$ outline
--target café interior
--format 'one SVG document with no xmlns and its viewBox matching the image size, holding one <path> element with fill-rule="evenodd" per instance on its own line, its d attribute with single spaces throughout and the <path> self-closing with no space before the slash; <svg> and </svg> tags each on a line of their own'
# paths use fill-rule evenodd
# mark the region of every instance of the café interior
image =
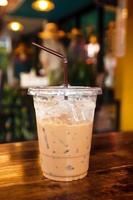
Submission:
<svg viewBox="0 0 133 200">
<path fill-rule="evenodd" d="M 35 116 L 32 100 L 27 94 L 27 89 L 31 86 L 38 87 L 36 86 L 63 85 L 61 72 L 62 68 L 56 59 L 45 59 L 45 56 L 40 49 L 33 45 L 32 42 L 48 46 L 46 41 L 52 39 L 58 40 L 58 44 L 52 43 L 50 47 L 64 54 L 68 60 L 68 81 L 70 85 L 77 86 L 81 86 L 98 87 L 102 88 L 102 95 L 98 98 L 94 120 L 94 125 L 93 130 L 94 134 L 106 133 L 114 131 L 133 131 L 132 114 L 132 102 L 133 98 L 132 81 L 132 18 L 132 2 L 128 9 L 126 0 L 120 1 L 110 0 L 112 1 L 104 0 L 84 0 L 75 2 L 68 0 L 59 1 L 55 0 L 51 1 L 15 0 L 2 0 L 0 3 L 0 143 L 36 139 L 37 135 L 36 133 Z M 57 69 L 54 75 L 48 73 L 47 69 L 53 68 Z M 46 62 L 51 62 L 48 67 Z"/>
<path fill-rule="evenodd" d="M 0 0 L 0 200 L 94 200 L 126 200 L 133 199 L 133 123 L 132 119 L 133 105 L 133 89 L 132 85 L 133 73 L 133 0 Z"/>
</svg>

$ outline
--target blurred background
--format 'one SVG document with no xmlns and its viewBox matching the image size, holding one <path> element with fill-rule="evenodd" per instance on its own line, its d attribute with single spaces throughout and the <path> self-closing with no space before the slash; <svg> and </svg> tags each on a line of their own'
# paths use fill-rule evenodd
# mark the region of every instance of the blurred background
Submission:
<svg viewBox="0 0 133 200">
<path fill-rule="evenodd" d="M 63 84 L 63 80 L 62 61 L 54 56 L 52 56 L 32 45 L 32 41 L 44 45 L 61 53 L 68 58 L 69 78 L 69 85 L 95 86 L 102 87 L 103 94 L 98 100 L 94 124 L 94 133 L 98 134 L 116 131 L 133 131 L 133 125 L 132 121 L 133 99 L 132 79 L 133 69 L 132 65 L 133 61 L 133 12 L 133 1 L 121 0 L 80 0 L 76 1 L 66 0 L 0 0 L 0 143 L 29 140 L 36 139 L 36 126 L 32 98 L 26 94 L 28 86 L 36 86 L 59 85 Z"/>
</svg>

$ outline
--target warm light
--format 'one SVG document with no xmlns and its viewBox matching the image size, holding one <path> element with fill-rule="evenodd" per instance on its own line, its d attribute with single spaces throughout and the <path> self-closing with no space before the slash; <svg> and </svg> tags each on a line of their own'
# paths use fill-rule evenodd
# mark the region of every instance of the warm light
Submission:
<svg viewBox="0 0 133 200">
<path fill-rule="evenodd" d="M 125 8 L 122 10 L 122 15 L 124 19 L 125 17 L 125 20 L 128 16 L 128 10 L 129 9 Z"/>
<path fill-rule="evenodd" d="M 55 6 L 54 5 L 52 1 L 50 0 L 35 0 L 32 4 L 32 8 L 38 11 L 49 11 L 53 9 L 54 9 Z"/>
<path fill-rule="evenodd" d="M 44 10 L 48 8 L 48 2 L 46 1 L 40 1 L 39 4 L 39 8 L 42 10 Z"/>
<path fill-rule="evenodd" d="M 12 22 L 8 24 L 8 28 L 12 30 L 13 31 L 17 32 L 18 31 L 22 31 L 23 29 L 23 25 L 18 22 Z"/>
<path fill-rule="evenodd" d="M 0 6 L 7 6 L 8 5 L 8 1 L 6 0 L 0 0 Z"/>
</svg>

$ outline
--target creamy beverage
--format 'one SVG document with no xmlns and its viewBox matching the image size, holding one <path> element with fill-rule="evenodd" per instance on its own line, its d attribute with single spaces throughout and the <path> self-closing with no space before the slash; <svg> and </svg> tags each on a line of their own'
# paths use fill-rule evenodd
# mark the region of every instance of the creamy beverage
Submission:
<svg viewBox="0 0 133 200">
<path fill-rule="evenodd" d="M 68 88 L 60 87 L 36 88 L 31 88 L 28 92 L 34 96 L 34 104 L 36 115 L 37 126 L 38 136 L 40 155 L 40 162 L 42 170 L 44 176 L 50 179 L 58 181 L 70 181 L 80 179 L 86 176 L 89 166 L 89 159 L 91 144 L 93 121 L 94 113 L 96 101 L 97 94 L 101 91 L 97 88 L 81 87 L 73 87 L 69 86 Z"/>
<path fill-rule="evenodd" d="M 89 158 L 91 145 L 92 131 L 93 121 L 96 102 L 97 95 L 102 93 L 100 88 L 83 87 L 71 86 L 68 83 L 68 73 L 67 58 L 62 54 L 58 52 L 41 45 L 35 43 L 31 43 L 41 49 L 62 59 L 63 63 L 64 73 L 64 86 L 57 86 L 34 88 L 28 88 L 28 94 L 33 95 L 36 116 L 38 137 L 40 153 L 40 162 L 42 170 L 44 176 L 50 179 L 58 181 L 70 181 L 80 179 L 86 176 L 89 165 Z"/>
<path fill-rule="evenodd" d="M 86 122 L 85 123 L 69 124 L 63 122 L 53 121 L 52 120 L 48 122 L 44 120 L 37 120 L 37 124 L 38 130 L 40 154 L 41 162 L 43 173 L 46 177 L 56 180 L 65 181 L 78 180 L 76 179 L 83 178 L 87 173 L 89 161 L 89 156 L 91 144 L 92 130 L 92 123 Z"/>
</svg>

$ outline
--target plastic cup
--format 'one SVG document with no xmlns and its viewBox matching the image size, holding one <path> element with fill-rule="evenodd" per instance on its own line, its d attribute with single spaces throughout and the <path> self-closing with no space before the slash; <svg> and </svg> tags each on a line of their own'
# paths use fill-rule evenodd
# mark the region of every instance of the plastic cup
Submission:
<svg viewBox="0 0 133 200">
<path fill-rule="evenodd" d="M 68 88 L 60 87 L 33 88 L 29 88 L 28 94 L 33 95 L 37 126 L 38 136 L 40 155 L 40 160 L 42 171 L 45 177 L 53 180 L 60 181 L 71 181 L 80 179 L 86 176 L 89 166 L 89 159 L 91 144 L 93 121 L 97 95 L 102 93 L 100 88 L 80 87 L 68 87 Z"/>
</svg>

